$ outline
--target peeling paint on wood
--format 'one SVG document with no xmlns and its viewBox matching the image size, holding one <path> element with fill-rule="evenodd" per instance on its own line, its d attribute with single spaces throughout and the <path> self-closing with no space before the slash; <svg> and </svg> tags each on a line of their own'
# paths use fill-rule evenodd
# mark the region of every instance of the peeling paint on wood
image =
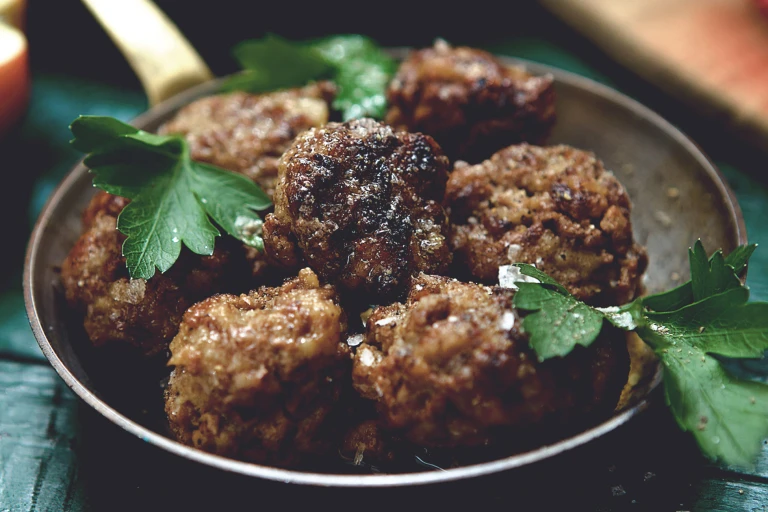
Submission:
<svg viewBox="0 0 768 512">
<path fill-rule="evenodd" d="M 25 511 L 41 511 L 70 510 L 72 506 L 82 502 L 77 486 L 76 421 L 77 400 L 52 369 L 46 366 L 5 361 L 0 361 L 0 458 L 0 510 Z"/>
</svg>

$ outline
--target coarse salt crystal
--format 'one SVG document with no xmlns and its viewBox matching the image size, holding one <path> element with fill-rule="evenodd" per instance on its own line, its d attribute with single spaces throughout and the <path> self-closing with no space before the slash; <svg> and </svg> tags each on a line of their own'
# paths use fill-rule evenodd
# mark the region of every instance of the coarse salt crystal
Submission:
<svg viewBox="0 0 768 512">
<path fill-rule="evenodd" d="M 514 263 L 518 261 L 517 259 L 522 249 L 521 245 L 517 244 L 510 244 L 507 250 L 507 257 L 510 262 Z"/>
<path fill-rule="evenodd" d="M 514 327 L 515 321 L 515 316 L 514 312 L 510 311 L 505 311 L 502 316 L 500 322 L 500 328 L 505 331 L 509 331 Z"/>
<path fill-rule="evenodd" d="M 364 348 L 360 353 L 360 362 L 365 366 L 372 366 L 375 362 L 375 357 L 373 353 L 369 348 Z"/>
<path fill-rule="evenodd" d="M 349 336 L 347 339 L 347 344 L 351 347 L 355 347 L 359 345 L 363 342 L 363 335 L 361 334 L 356 334 Z"/>
<path fill-rule="evenodd" d="M 504 265 L 499 267 L 498 275 L 499 277 L 499 287 L 517 290 L 518 288 L 515 282 L 540 283 L 540 281 L 533 277 L 522 274 L 520 268 L 512 265 Z"/>
</svg>

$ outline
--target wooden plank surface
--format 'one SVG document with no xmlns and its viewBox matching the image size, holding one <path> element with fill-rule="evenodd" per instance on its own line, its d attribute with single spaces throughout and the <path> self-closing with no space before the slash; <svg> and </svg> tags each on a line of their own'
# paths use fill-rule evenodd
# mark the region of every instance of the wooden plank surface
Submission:
<svg viewBox="0 0 768 512">
<path fill-rule="evenodd" d="M 0 449 L 0 512 L 31 511 L 58 511 L 79 510 L 84 502 L 83 489 L 78 484 L 75 446 L 76 432 L 75 417 L 77 402 L 74 396 L 50 367 L 39 365 L 0 360 Z"/>
<path fill-rule="evenodd" d="M 596 43 L 608 54 L 643 77 L 718 119 L 736 125 L 760 147 L 768 149 L 768 22 L 751 0 L 541 0 L 549 9 Z"/>
<path fill-rule="evenodd" d="M 735 481 L 713 479 L 697 485 L 696 491 L 697 497 L 691 509 L 696 512 L 727 512 L 741 510 L 752 512 L 768 512 L 768 495 L 765 482 Z"/>
</svg>

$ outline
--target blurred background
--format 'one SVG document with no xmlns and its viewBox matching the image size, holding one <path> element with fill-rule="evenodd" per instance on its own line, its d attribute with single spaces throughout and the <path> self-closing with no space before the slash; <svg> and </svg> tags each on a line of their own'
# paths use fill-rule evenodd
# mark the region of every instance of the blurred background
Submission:
<svg viewBox="0 0 768 512">
<path fill-rule="evenodd" d="M 4 103 L 23 104 L 24 98 L 10 102 L 7 95 L 24 73 L 23 64 L 13 64 L 15 75 L 0 61 L 0 127 L 9 124 L 0 139 L 0 152 L 6 185 L 1 196 L 0 319 L 0 510 L 104 510 L 116 494 L 125 493 L 125 507 L 142 507 L 153 494 L 162 490 L 165 471 L 176 466 L 166 457 L 153 468 L 141 467 L 148 448 L 81 407 L 42 358 L 28 327 L 21 291 L 22 264 L 29 233 L 39 211 L 53 188 L 80 156 L 68 147 L 68 124 L 79 114 L 103 114 L 129 120 L 147 108 L 146 98 L 135 75 L 107 35 L 79 0 L 27 0 L 26 23 L 31 90 L 28 107 L 22 117 L 3 109 Z M 229 51 L 236 43 L 271 32 L 296 40 L 338 33 L 365 33 L 385 46 L 427 46 L 439 36 L 456 45 L 474 46 L 563 68 L 612 86 L 655 110 L 692 137 L 719 166 L 738 195 L 752 241 L 768 240 L 764 226 L 768 197 L 765 140 L 741 123 L 743 115 L 698 96 L 622 48 L 609 43 L 622 27 L 607 35 L 584 11 L 563 15 L 565 4 L 597 5 L 596 0 L 546 2 L 550 9 L 533 0 L 498 2 L 475 0 L 463 4 L 389 1 L 385 3 L 275 2 L 156 0 L 218 76 L 238 69 Z M 645 450 L 626 442 L 633 435 L 665 436 L 677 429 L 667 416 L 662 422 L 646 419 L 603 451 L 614 455 L 588 461 L 570 460 L 582 468 L 554 488 L 594 504 L 582 510 L 621 510 L 642 503 L 631 510 L 768 510 L 768 462 L 757 472 L 738 474 L 667 459 L 662 450 L 672 450 L 682 460 L 696 460 L 690 446 L 673 442 Z M 659 20 L 677 24 L 704 3 L 718 8 L 700 15 L 717 25 L 693 54 L 672 56 L 705 66 L 712 76 L 730 77 L 735 54 L 749 60 L 757 93 L 768 93 L 768 23 L 762 19 L 758 0 L 650 0 L 643 2 L 615 0 L 606 4 L 631 6 L 670 5 L 669 18 L 645 17 L 635 25 L 631 8 L 625 20 L 628 34 L 634 26 L 646 26 L 652 42 L 654 29 L 661 38 Z M 760 250 L 753 264 L 757 298 L 768 299 L 768 251 Z M 741 497 L 740 488 L 758 496 L 734 508 L 716 501 L 725 495 Z M 741 47 L 722 54 L 728 34 L 742 34 Z M 0 54 L 17 41 L 0 36 Z M 124 466 L 102 471 L 112 456 Z M 739 14 L 732 21 L 717 12 L 732 12 L 735 4 Z M 755 111 L 768 110 L 768 100 L 750 107 Z M 537 485 L 532 492 L 548 493 L 550 487 Z M 684 43 L 690 33 L 681 31 L 676 38 Z M 19 418 L 43 418 L 23 424 Z M 24 431 L 13 431 L 13 425 L 24 425 Z"/>
</svg>

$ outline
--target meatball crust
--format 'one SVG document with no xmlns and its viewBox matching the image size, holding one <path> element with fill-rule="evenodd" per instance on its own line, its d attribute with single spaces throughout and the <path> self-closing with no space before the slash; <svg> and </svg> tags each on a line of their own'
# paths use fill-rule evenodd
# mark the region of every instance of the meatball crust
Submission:
<svg viewBox="0 0 768 512">
<path fill-rule="evenodd" d="M 62 264 L 61 279 L 67 300 L 71 307 L 84 314 L 84 326 L 89 339 L 96 346 L 128 344 L 149 357 L 162 352 L 176 333 L 184 311 L 196 301 L 220 291 L 237 290 L 249 276 L 249 263 L 240 244 L 225 237 L 217 241 L 215 252 L 210 256 L 197 256 L 184 248 L 177 262 L 164 274 L 157 273 L 149 280 L 129 278 L 121 246 L 125 238 L 116 228 L 117 216 L 129 200 L 100 191 L 93 198 L 83 215 L 84 231 Z"/>
<path fill-rule="evenodd" d="M 398 445 L 398 440 L 394 440 L 383 431 L 378 421 L 372 420 L 365 420 L 351 426 L 344 435 L 338 451 L 343 458 L 351 459 L 352 463 L 357 466 L 363 463 L 376 464 L 394 461 L 398 456 L 395 449 Z"/>
<path fill-rule="evenodd" d="M 324 454 L 332 445 L 333 436 L 329 433 L 337 427 L 335 417 L 341 407 L 341 392 L 349 386 L 350 356 L 345 340 L 346 320 L 334 288 L 330 285 L 320 286 L 317 276 L 309 269 L 302 269 L 297 277 L 276 288 L 264 288 L 242 295 L 216 295 L 195 305 L 186 312 L 178 334 L 170 344 L 172 356 L 168 364 L 175 366 L 166 391 L 166 410 L 172 431 L 181 442 L 217 454 L 255 462 L 288 465 L 310 456 Z"/>
<path fill-rule="evenodd" d="M 642 290 L 641 278 L 647 264 L 646 250 L 634 241 L 630 218 L 630 201 L 622 186 L 593 154 L 566 146 L 539 147 L 522 144 L 503 149 L 478 165 L 458 163 L 447 184 L 446 203 L 453 225 L 452 243 L 458 272 L 487 283 L 496 282 L 499 266 L 517 262 L 531 263 L 557 280 L 579 299 L 598 306 L 623 304 L 635 298 Z"/>
<path fill-rule="evenodd" d="M 443 41 L 437 41 L 434 47 L 414 52 L 403 62 L 388 89 L 389 110 L 385 121 L 400 129 L 422 132 L 434 137 L 450 158 L 477 162 L 489 157 L 495 151 L 510 144 L 522 142 L 543 143 L 555 120 L 553 80 L 551 76 L 535 77 L 519 67 L 506 65 L 489 53 L 475 49 L 463 47 L 453 48 Z"/>
<path fill-rule="evenodd" d="M 527 337 L 520 329 L 519 313 L 512 308 L 513 290 L 461 282 L 444 277 L 421 275 L 414 282 L 406 303 L 380 307 L 368 319 L 365 341 L 356 351 L 353 367 L 353 385 L 360 395 L 376 402 L 383 426 L 420 446 L 431 447 L 483 446 L 510 435 L 510 429 L 522 429 L 609 413 L 616 405 L 629 368 L 629 360 L 624 339 L 603 334 L 588 348 L 578 347 L 566 357 L 539 362 L 529 346 Z"/>
<path fill-rule="evenodd" d="M 293 266 L 303 258 L 318 274 L 346 289 L 381 297 L 389 297 L 404 289 L 410 276 L 420 271 L 439 273 L 446 270 L 452 259 L 448 241 L 449 227 L 441 204 L 447 178 L 448 161 L 432 138 L 424 135 L 398 132 L 371 119 L 362 119 L 342 123 L 330 123 L 322 128 L 310 130 L 299 136 L 280 161 L 274 213 L 267 216 L 264 228 L 265 249 L 269 257 L 282 265 Z"/>
<path fill-rule="evenodd" d="M 334 86 L 328 82 L 320 82 L 302 88 L 257 95 L 243 92 L 236 92 L 202 98 L 182 108 L 177 115 L 160 129 L 160 133 L 177 133 L 186 136 L 194 160 L 205 162 L 245 175 L 261 186 L 268 195 L 272 197 L 277 177 L 277 161 L 298 134 L 310 128 L 324 124 L 328 121 L 329 113 L 328 105 L 335 93 Z"/>
</svg>

